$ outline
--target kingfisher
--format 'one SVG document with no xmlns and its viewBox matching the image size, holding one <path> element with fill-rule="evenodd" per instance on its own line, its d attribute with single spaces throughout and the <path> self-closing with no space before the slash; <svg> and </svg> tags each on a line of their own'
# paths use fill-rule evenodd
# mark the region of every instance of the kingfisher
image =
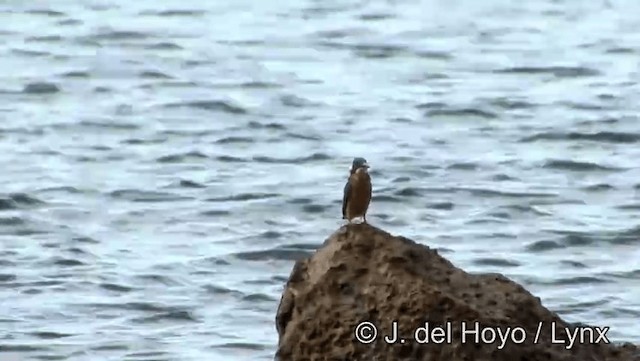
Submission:
<svg viewBox="0 0 640 361">
<path fill-rule="evenodd" d="M 349 223 L 355 218 L 362 217 L 363 223 L 366 223 L 366 213 L 371 200 L 372 192 L 372 188 L 370 176 L 368 171 L 369 166 L 365 158 L 357 157 L 353 159 L 348 180 L 344 187 L 343 196 L 342 211 L 343 219 L 347 219 Z"/>
</svg>

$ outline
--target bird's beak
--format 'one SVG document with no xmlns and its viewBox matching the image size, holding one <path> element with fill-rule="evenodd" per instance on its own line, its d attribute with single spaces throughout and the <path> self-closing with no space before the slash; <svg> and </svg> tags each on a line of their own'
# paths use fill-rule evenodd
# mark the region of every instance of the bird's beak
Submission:
<svg viewBox="0 0 640 361">
<path fill-rule="evenodd" d="M 363 166 L 364 168 L 369 169 L 370 167 L 368 163 L 364 163 Z"/>
</svg>

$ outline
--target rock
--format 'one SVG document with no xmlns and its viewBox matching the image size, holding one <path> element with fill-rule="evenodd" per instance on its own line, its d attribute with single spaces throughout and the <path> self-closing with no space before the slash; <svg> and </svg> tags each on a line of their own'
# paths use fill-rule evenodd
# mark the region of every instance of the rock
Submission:
<svg viewBox="0 0 640 361">
<path fill-rule="evenodd" d="M 571 347 L 553 341 L 568 340 L 567 331 L 575 328 L 544 307 L 539 300 L 518 284 L 499 274 L 470 274 L 456 267 L 434 250 L 403 237 L 396 237 L 367 224 L 353 224 L 342 227 L 333 235 L 310 258 L 296 262 L 285 288 L 276 317 L 279 344 L 275 359 L 279 361 L 440 361 L 512 361 L 561 360 L 565 361 L 614 360 L 640 360 L 638 347 L 630 344 L 620 345 L 607 344 L 602 341 L 589 344 L 576 342 Z M 355 340 L 355 327 L 365 320 L 377 327 L 377 338 L 368 345 Z M 503 346 L 499 334 L 494 344 L 474 341 L 474 322 L 478 322 L 479 330 L 489 337 L 498 330 L 503 334 L 512 330 Z M 405 342 L 386 343 L 383 337 L 391 335 L 392 321 L 397 321 L 399 335 Z M 426 321 L 432 331 L 429 344 L 419 344 L 426 334 L 422 331 L 417 334 L 419 340 L 414 339 L 414 330 L 425 326 Z M 599 332 L 582 327 L 584 337 L 593 336 L 593 341 L 598 340 Z M 434 343 L 448 333 L 451 339 L 440 344 Z M 534 342 L 539 324 L 542 324 L 538 341 Z M 524 338 L 522 343 L 512 342 L 511 335 L 517 340 Z M 463 343 L 463 325 L 466 331 Z"/>
</svg>

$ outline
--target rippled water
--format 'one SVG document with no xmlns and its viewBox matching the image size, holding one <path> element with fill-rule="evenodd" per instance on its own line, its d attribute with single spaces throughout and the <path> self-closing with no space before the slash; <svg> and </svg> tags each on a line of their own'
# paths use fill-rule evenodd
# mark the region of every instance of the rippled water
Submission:
<svg viewBox="0 0 640 361">
<path fill-rule="evenodd" d="M 341 224 L 341 191 L 353 156 L 365 156 L 373 167 L 374 197 L 368 221 L 389 231 L 442 249 L 448 258 L 468 271 L 499 271 L 519 281 L 567 319 L 611 326 L 611 340 L 640 342 L 640 195 L 640 125 L 638 115 L 639 2 L 631 1 L 360 1 L 165 1 L 161 2 L 117 0 L 81 2 L 4 2 L 0 7 L 0 118 L 0 354 L 20 360 L 271 360 L 277 340 L 274 318 L 281 290 L 295 259 L 308 255 Z"/>
</svg>

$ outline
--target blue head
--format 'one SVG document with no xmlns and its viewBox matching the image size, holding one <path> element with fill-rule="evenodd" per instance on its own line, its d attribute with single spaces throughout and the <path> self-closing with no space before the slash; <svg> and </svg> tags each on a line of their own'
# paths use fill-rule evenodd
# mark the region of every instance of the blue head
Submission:
<svg viewBox="0 0 640 361">
<path fill-rule="evenodd" d="M 352 163 L 351 174 L 359 169 L 363 169 L 365 172 L 369 167 L 369 166 L 365 158 L 359 157 L 355 157 L 357 158 L 354 158 Z"/>
</svg>

